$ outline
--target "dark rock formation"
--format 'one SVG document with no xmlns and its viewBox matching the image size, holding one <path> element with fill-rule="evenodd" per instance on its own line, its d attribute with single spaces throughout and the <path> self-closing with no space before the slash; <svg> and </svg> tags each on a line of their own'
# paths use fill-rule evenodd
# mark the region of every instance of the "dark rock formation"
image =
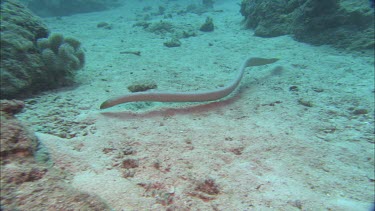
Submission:
<svg viewBox="0 0 375 211">
<path fill-rule="evenodd" d="M 34 134 L 26 129 L 14 116 L 14 115 L 22 110 L 24 106 L 23 102 L 14 100 L 10 101 L 6 100 L 0 100 L 0 122 L 1 128 L 0 135 L 0 152 L 1 164 L 7 163 L 9 159 L 22 158 L 32 156 L 36 149 L 37 145 L 37 139 Z"/>
<path fill-rule="evenodd" d="M 100 198 L 82 193 L 63 183 L 67 176 L 64 172 L 50 167 L 45 163 L 36 162 L 34 157 L 37 149 L 38 142 L 36 136 L 21 123 L 14 115 L 22 110 L 24 106 L 23 102 L 14 100 L 10 101 L 6 100 L 0 100 L 0 124 L 1 128 L 0 139 L 0 162 L 0 210 L 8 211 L 13 210 L 101 210 L 105 211 L 110 210 L 104 202 Z"/>
<path fill-rule="evenodd" d="M 52 58 L 53 54 L 42 54 L 48 46 L 41 47 L 37 45 L 38 40 L 46 40 L 49 33 L 47 27 L 43 24 L 39 18 L 34 15 L 22 4 L 14 0 L 2 0 L 0 5 L 1 19 L 0 38 L 1 42 L 0 59 L 0 99 L 8 99 L 24 97 L 37 92 L 71 84 L 73 79 L 72 74 L 72 70 L 80 69 L 83 65 L 83 52 L 75 46 L 71 47 L 67 45 L 74 45 L 80 42 L 70 38 L 66 41 L 60 35 L 61 41 L 60 45 L 67 43 L 59 56 L 69 56 L 63 61 L 71 60 L 64 69 L 55 68 L 51 65 L 58 63 L 59 57 L 54 61 L 46 60 L 46 55 Z M 79 61 L 72 61 L 77 59 L 77 56 Z"/>
<path fill-rule="evenodd" d="M 328 44 L 341 48 L 361 50 L 362 49 L 374 49 L 374 12 L 367 0 L 360 0 L 356 1 L 346 0 L 281 0 L 277 1 L 271 0 L 243 0 L 241 6 L 241 13 L 245 18 L 246 27 L 253 28 L 256 36 L 267 37 L 273 37 L 287 34 L 291 34 L 297 40 L 317 45 Z"/>
</svg>

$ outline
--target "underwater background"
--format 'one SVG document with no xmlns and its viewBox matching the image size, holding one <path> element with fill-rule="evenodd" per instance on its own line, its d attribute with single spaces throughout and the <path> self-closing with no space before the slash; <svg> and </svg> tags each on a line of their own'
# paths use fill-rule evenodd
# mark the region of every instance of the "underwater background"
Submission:
<svg viewBox="0 0 375 211">
<path fill-rule="evenodd" d="M 154 0 L 1 0 L 1 61 L 0 65 L 1 117 L 1 210 L 259 210 L 370 210 L 375 198 L 374 151 L 374 2 L 366 0 L 273 0 Z M 186 93 L 192 95 L 206 91 L 223 89 L 233 82 L 242 68 L 245 72 L 234 91 L 220 99 L 200 102 L 123 102 L 125 98 L 145 93 Z M 272 64 L 245 65 L 248 58 L 276 58 Z M 114 107 L 104 108 L 103 102 L 116 101 Z"/>
</svg>

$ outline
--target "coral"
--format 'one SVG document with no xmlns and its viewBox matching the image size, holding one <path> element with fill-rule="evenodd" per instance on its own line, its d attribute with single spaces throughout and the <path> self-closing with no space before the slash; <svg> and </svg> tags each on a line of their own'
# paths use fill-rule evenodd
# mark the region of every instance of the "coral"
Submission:
<svg viewBox="0 0 375 211">
<path fill-rule="evenodd" d="M 220 193 L 219 187 L 218 186 L 213 179 L 207 179 L 202 182 L 201 182 L 196 186 L 195 190 L 198 191 L 211 195 L 216 195 Z"/>
<path fill-rule="evenodd" d="M 268 37 L 273 37 L 288 34 L 292 34 L 295 39 L 299 41 L 315 44 L 315 45 L 330 44 L 339 48 L 360 50 L 367 49 L 373 49 L 375 44 L 374 37 L 374 12 L 365 1 L 339 0 L 329 0 L 325 1 L 307 0 L 299 0 L 287 1 L 286 3 L 276 2 L 272 0 L 242 0 L 240 13 L 245 17 L 245 25 L 249 28 L 253 28 L 255 36 Z"/>
<path fill-rule="evenodd" d="M 199 182 L 196 185 L 194 190 L 192 191 L 187 192 L 188 195 L 199 198 L 206 202 L 211 201 L 209 200 L 214 200 L 216 195 L 217 195 L 221 192 L 218 185 L 217 185 L 213 179 L 209 178 Z"/>
<path fill-rule="evenodd" d="M 65 38 L 60 34 L 52 34 L 47 38 L 37 39 L 37 46 L 41 52 L 41 56 L 44 63 L 47 69 L 54 73 L 54 78 L 57 83 L 63 84 L 67 82 L 70 82 L 76 70 L 81 69 L 84 65 L 85 60 L 84 53 L 80 47 L 81 43 L 77 40 L 73 38 Z"/>
<path fill-rule="evenodd" d="M 135 168 L 139 167 L 139 161 L 136 159 L 126 159 L 122 161 L 122 165 L 121 167 L 125 169 L 128 169 Z"/>
<path fill-rule="evenodd" d="M 10 0 L 3 0 L 0 5 L 1 11 L 1 18 L 0 37 L 1 41 L 0 60 L 0 83 L 1 99 L 9 99 L 22 97 L 26 97 L 32 94 L 66 85 L 72 84 L 74 71 L 83 67 L 84 63 L 84 53 L 80 47 L 80 42 L 72 38 L 65 38 L 61 35 L 57 34 L 48 37 L 48 30 L 38 17 L 34 16 L 23 4 Z"/>
<path fill-rule="evenodd" d="M 48 36 L 48 30 L 38 17 L 36 17 L 26 8 L 22 4 L 15 1 L 7 0 L 2 0 L 0 6 L 1 19 L 0 36 L 0 43 L 1 47 L 0 52 L 0 81 L 1 99 L 10 99 L 22 95 L 26 95 L 39 89 L 44 86 L 35 86 L 45 79 L 42 68 L 43 64 L 35 45 L 35 40 L 41 38 Z"/>
<path fill-rule="evenodd" d="M 209 17 L 207 17 L 205 23 L 200 27 L 200 31 L 206 32 L 210 32 L 215 30 L 214 29 L 213 19 Z"/>
<path fill-rule="evenodd" d="M 57 68 L 56 64 L 57 63 L 53 62 L 57 60 L 57 56 L 55 54 L 52 49 L 44 49 L 43 51 L 42 49 L 41 55 L 43 59 L 45 65 L 49 67 L 54 70 L 55 69 Z"/>
<path fill-rule="evenodd" d="M 63 44 L 64 40 L 63 35 L 59 34 L 53 34 L 49 36 L 48 41 L 48 45 L 45 47 L 52 49 L 54 53 L 57 53 L 60 46 Z"/>
</svg>

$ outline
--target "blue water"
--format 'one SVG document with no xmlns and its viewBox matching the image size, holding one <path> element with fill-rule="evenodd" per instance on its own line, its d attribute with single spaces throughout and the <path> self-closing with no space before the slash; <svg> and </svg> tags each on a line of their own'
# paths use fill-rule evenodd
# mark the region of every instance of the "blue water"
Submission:
<svg viewBox="0 0 375 211">
<path fill-rule="evenodd" d="M 111 1 L 79 7 L 75 1 L 64 4 L 37 2 L 29 5 L 47 26 L 51 35 L 57 33 L 81 41 L 80 49 L 85 55 L 84 67 L 74 70 L 74 85 L 41 92 L 24 99 L 27 107 L 16 117 L 30 125 L 31 130 L 37 133 L 41 145 L 56 169 L 61 169 L 69 175 L 66 179 L 74 189 L 100 197 L 112 210 L 369 210 L 374 200 L 374 61 L 372 44 L 357 32 L 364 29 L 353 25 L 370 22 L 374 1 L 344 1 L 347 10 L 362 8 L 367 15 L 361 16 L 348 12 L 354 18 L 337 20 L 327 23 L 332 13 L 325 13 L 316 20 L 301 16 L 295 23 L 319 23 L 296 33 L 275 27 L 281 25 L 286 29 L 295 27 L 281 23 L 266 23 L 265 19 L 258 22 L 256 18 L 270 18 L 271 13 L 261 13 L 247 23 L 240 13 L 240 1 L 221 0 L 213 1 L 141 1 Z M 230 95 L 215 101 L 197 102 L 129 102 L 100 111 L 100 104 L 110 98 L 132 93 L 134 87 L 151 92 L 195 92 L 219 89 L 232 81 L 243 63 L 247 57 L 279 58 L 276 63 L 247 68 L 239 85 Z M 310 4 L 298 1 L 302 6 L 296 11 L 289 11 L 279 17 L 286 21 L 303 12 L 332 12 L 331 8 L 312 9 Z M 212 17 L 214 27 L 212 31 L 199 30 Z M 348 24 L 331 38 L 326 33 L 333 33 L 339 24 Z M 250 1 L 252 8 L 266 1 Z M 302 32 L 313 32 L 315 37 L 308 37 Z M 351 41 L 346 38 L 348 33 L 357 39 Z M 279 7 L 285 1 L 275 1 L 275 7 Z M 323 30 L 323 22 L 331 27 Z M 372 33 L 371 25 L 364 33 Z M 43 205 L 40 210 L 53 205 Z M 267 36 L 256 36 L 268 32 Z"/>
</svg>

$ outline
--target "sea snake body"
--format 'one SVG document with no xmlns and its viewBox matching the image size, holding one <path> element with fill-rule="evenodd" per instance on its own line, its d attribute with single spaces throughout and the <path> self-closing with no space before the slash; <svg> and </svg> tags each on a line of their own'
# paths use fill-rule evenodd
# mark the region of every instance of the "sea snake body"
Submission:
<svg viewBox="0 0 375 211">
<path fill-rule="evenodd" d="M 203 91 L 183 92 L 154 91 L 141 92 L 126 94 L 118 97 L 112 98 L 107 100 L 101 104 L 100 109 L 104 109 L 112 107 L 119 104 L 130 102 L 148 101 L 165 102 L 194 102 L 211 101 L 219 99 L 224 97 L 230 94 L 238 85 L 243 77 L 244 71 L 246 67 L 257 66 L 265 65 L 273 63 L 280 59 L 274 58 L 269 59 L 263 58 L 255 57 L 247 58 L 240 68 L 238 74 L 233 81 L 229 83 L 225 86 L 214 90 Z"/>
</svg>

